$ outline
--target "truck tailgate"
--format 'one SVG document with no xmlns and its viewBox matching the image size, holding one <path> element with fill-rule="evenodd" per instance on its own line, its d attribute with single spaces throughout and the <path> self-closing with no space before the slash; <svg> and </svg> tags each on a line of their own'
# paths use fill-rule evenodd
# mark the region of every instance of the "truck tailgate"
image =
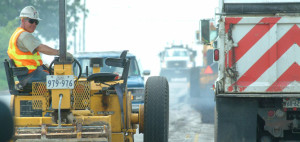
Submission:
<svg viewBox="0 0 300 142">
<path fill-rule="evenodd" d="M 242 17 L 244 18 L 236 17 L 227 17 L 223 19 L 225 29 L 224 44 L 225 48 L 224 51 L 225 55 L 222 62 L 224 62 L 225 92 L 264 93 L 277 93 L 281 92 L 290 93 L 300 92 L 300 69 L 299 65 L 300 61 L 300 17 Z"/>
</svg>

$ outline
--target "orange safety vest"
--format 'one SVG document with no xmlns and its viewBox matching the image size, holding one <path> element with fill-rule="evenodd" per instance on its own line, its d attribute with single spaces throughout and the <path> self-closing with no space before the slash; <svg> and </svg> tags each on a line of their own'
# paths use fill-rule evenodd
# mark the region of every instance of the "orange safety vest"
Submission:
<svg viewBox="0 0 300 142">
<path fill-rule="evenodd" d="M 20 51 L 17 45 L 17 40 L 21 33 L 25 31 L 23 28 L 19 27 L 18 27 L 11 37 L 9 43 L 8 49 L 7 51 L 9 58 L 14 60 L 16 67 L 27 67 L 29 71 L 28 73 L 30 73 L 36 70 L 39 65 L 40 67 L 43 63 L 40 56 L 39 52 L 37 52 L 34 54 L 33 55 L 30 51 L 26 52 Z"/>
</svg>

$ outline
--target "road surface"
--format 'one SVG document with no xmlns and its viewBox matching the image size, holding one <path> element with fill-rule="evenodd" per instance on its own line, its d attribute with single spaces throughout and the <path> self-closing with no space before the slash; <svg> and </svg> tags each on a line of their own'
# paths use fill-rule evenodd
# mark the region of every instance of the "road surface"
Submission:
<svg viewBox="0 0 300 142">
<path fill-rule="evenodd" d="M 186 82 L 182 82 L 178 81 L 179 82 L 169 82 L 169 88 L 170 92 L 169 101 L 169 142 L 214 142 L 214 116 L 213 118 L 214 110 L 214 103 L 213 97 L 205 98 L 191 98 L 188 93 L 189 93 L 188 85 Z M 143 142 L 143 135 L 138 133 L 135 137 L 135 142 Z M 205 122 L 202 122 L 202 115 L 206 116 L 205 117 Z M 208 95 L 213 95 L 211 90 Z"/>
</svg>

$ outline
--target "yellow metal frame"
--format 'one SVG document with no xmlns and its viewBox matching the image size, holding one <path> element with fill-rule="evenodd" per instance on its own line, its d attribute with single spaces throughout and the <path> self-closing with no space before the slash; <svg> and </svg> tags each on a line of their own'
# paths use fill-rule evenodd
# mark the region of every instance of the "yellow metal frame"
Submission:
<svg viewBox="0 0 300 142">
<path fill-rule="evenodd" d="M 76 124 L 80 124 L 83 126 L 97 126 L 105 124 L 109 127 L 110 134 L 109 139 L 113 142 L 133 142 L 133 136 L 136 132 L 136 127 L 135 125 L 140 123 L 142 129 L 143 127 L 143 114 L 132 113 L 131 108 L 131 100 L 132 96 L 131 92 L 123 92 L 124 124 L 122 124 L 121 117 L 121 110 L 119 101 L 118 96 L 114 91 L 113 94 L 106 95 L 99 93 L 99 90 L 102 90 L 103 87 L 108 87 L 111 85 L 120 84 L 124 83 L 122 79 L 117 81 L 113 81 L 102 83 L 95 83 L 92 81 L 87 85 L 82 85 L 86 90 L 88 86 L 88 91 L 80 94 L 79 90 L 59 89 L 54 89 L 51 91 L 52 105 L 52 109 L 58 109 L 59 101 L 59 95 L 63 94 L 61 109 L 69 109 L 74 117 L 75 123 L 71 124 L 62 124 L 62 127 L 69 126 L 76 127 Z M 54 110 L 47 110 L 49 106 L 46 105 L 48 100 L 43 96 L 19 96 L 11 95 L 11 106 L 14 110 L 15 118 L 14 117 L 16 127 L 28 127 L 30 128 L 47 126 L 48 127 L 52 126 L 54 127 L 58 126 L 57 122 L 53 122 L 52 117 L 24 117 L 20 117 L 20 101 L 25 100 L 41 100 L 43 105 L 42 106 L 42 116 L 46 116 L 44 115 L 48 112 L 52 112 Z M 79 110 L 74 107 L 74 104 L 71 104 L 71 98 L 72 92 L 81 95 L 88 95 L 89 97 L 85 103 L 90 103 L 87 110 L 85 109 Z M 72 75 L 72 64 L 59 64 L 54 66 L 54 75 Z M 77 84 L 81 82 L 86 82 L 86 78 L 81 78 Z M 73 132 L 77 134 L 77 138 L 81 138 L 81 132 Z M 100 68 L 95 68 L 92 72 L 96 72 L 100 71 Z M 139 112 L 143 113 L 143 107 L 141 107 Z"/>
<path fill-rule="evenodd" d="M 60 94 L 64 95 L 63 96 L 62 100 L 61 109 L 71 109 L 71 90 L 67 89 L 52 89 L 52 108 L 54 109 L 58 109 L 59 104 Z M 54 69 L 54 75 L 73 75 L 73 71 L 72 64 L 55 64 Z"/>
</svg>

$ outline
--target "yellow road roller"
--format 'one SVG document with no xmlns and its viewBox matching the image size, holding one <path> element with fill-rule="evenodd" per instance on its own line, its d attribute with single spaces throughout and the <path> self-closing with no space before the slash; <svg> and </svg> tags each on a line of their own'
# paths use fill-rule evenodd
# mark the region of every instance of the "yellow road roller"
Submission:
<svg viewBox="0 0 300 142">
<path fill-rule="evenodd" d="M 7 58 L 4 63 L 11 99 L 10 107 L 14 118 L 14 135 L 11 141 L 75 141 L 115 142 L 134 142 L 134 135 L 138 127 L 140 133 L 144 133 L 144 142 L 168 142 L 169 100 L 169 88 L 167 80 L 163 77 L 157 76 L 149 77 L 146 83 L 144 105 L 139 105 L 139 113 L 132 113 L 131 108 L 131 92 L 127 91 L 127 82 L 130 59 L 126 58 L 127 50 L 123 51 L 119 58 L 110 58 L 106 59 L 98 58 L 90 58 L 90 66 L 93 70 L 93 74 L 83 78 L 81 75 L 82 67 L 76 59 L 72 60 L 66 58 L 65 14 L 65 4 L 64 0 L 60 0 L 60 13 L 60 47 L 59 45 L 60 55 L 51 62 L 46 82 L 42 82 L 24 83 L 15 79 L 19 75 L 23 75 L 28 73 L 27 67 L 16 67 L 13 60 Z M 122 74 L 116 74 L 112 72 L 100 72 L 102 64 L 123 69 Z M 75 76 L 73 72 L 75 64 L 79 71 L 79 75 Z"/>
</svg>

